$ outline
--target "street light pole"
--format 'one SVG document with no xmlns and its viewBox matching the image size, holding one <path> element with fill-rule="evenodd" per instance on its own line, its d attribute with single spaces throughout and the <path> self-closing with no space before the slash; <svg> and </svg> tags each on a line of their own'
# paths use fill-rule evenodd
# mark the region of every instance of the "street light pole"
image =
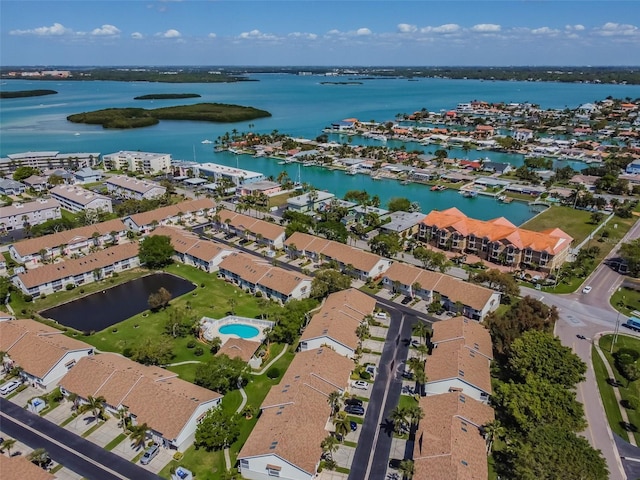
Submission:
<svg viewBox="0 0 640 480">
<path fill-rule="evenodd" d="M 621 301 L 618 302 L 617 307 L 618 312 L 617 314 L 616 321 L 616 325 L 614 331 L 614 335 L 611 343 L 610 354 L 613 354 L 613 349 L 618 337 L 620 324 L 620 308 L 625 305 L 624 304 L 625 297 L 623 296 Z M 620 290 L 619 288 L 618 291 Z"/>
</svg>

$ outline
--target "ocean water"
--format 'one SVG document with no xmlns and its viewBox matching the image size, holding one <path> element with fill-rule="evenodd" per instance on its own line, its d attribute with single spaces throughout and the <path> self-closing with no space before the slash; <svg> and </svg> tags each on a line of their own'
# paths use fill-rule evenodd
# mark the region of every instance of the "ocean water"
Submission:
<svg viewBox="0 0 640 480">
<path fill-rule="evenodd" d="M 332 81 L 331 77 L 262 74 L 251 77 L 260 81 L 225 84 L 166 84 L 139 82 L 57 81 L 6 80 L 2 82 L 1 90 L 53 89 L 60 93 L 51 96 L 0 100 L 0 156 L 26 151 L 97 152 L 104 154 L 122 150 L 135 150 L 172 153 L 173 158 L 234 165 L 276 176 L 285 168 L 293 179 L 298 177 L 296 165 L 278 165 L 276 161 L 213 152 L 213 145 L 200 143 L 206 139 L 213 141 L 227 131 L 249 131 L 249 122 L 253 130 L 262 133 L 277 131 L 293 136 L 316 138 L 331 122 L 353 117 L 366 121 L 390 121 L 399 113 L 411 112 L 425 108 L 431 112 L 454 108 L 458 103 L 473 100 L 538 103 L 543 108 L 570 108 L 608 97 L 640 97 L 640 86 L 574 84 L 433 79 L 410 81 L 403 79 L 362 80 L 360 85 L 322 85 L 321 81 Z M 427 187 L 413 184 L 404 186 L 394 181 L 374 181 L 364 175 L 348 176 L 341 173 L 310 167 L 301 169 L 301 180 L 341 196 L 349 189 L 360 188 L 379 195 L 385 204 L 391 197 L 404 196 L 420 203 L 423 211 L 457 206 L 468 215 L 483 219 L 503 216 L 518 224 L 533 216 L 527 206 L 516 202 L 506 206 L 484 198 L 466 199 L 455 192 L 430 192 Z M 135 107 L 152 108 L 201 102 L 218 102 L 251 106 L 272 112 L 272 117 L 234 124 L 219 124 L 183 121 L 162 121 L 156 126 L 131 130 L 106 130 L 101 127 L 71 123 L 65 119 L 70 114 L 112 107 Z M 453 149 L 450 154 L 458 157 L 485 158 L 521 165 L 522 157 L 483 151 L 466 153 Z M 152 93 L 199 93 L 203 98 L 154 101 L 135 101 L 133 97 Z M 427 153 L 435 148 L 416 145 Z"/>
</svg>

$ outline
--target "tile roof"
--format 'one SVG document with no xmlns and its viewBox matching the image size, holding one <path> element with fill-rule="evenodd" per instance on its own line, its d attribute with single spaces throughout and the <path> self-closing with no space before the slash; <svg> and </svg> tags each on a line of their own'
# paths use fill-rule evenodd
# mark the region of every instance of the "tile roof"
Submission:
<svg viewBox="0 0 640 480">
<path fill-rule="evenodd" d="M 555 255 L 569 248 L 573 238 L 560 229 L 551 229 L 540 232 L 522 229 L 517 227 L 503 217 L 485 221 L 469 218 L 455 207 L 442 211 L 431 211 L 425 218 L 422 223 L 428 226 L 435 226 L 440 229 L 446 229 L 455 231 L 465 236 L 473 235 L 479 238 L 486 238 L 493 242 L 501 241 L 510 243 L 517 248 L 521 250 L 528 248 L 537 251 L 544 251 Z"/>
<path fill-rule="evenodd" d="M 250 341 L 245 339 L 232 337 L 225 342 L 216 354 L 216 356 L 222 355 L 226 355 L 230 358 L 239 358 L 245 362 L 249 361 L 260 346 L 260 342 Z"/>
<path fill-rule="evenodd" d="M 75 185 L 58 185 L 49 190 L 52 196 L 56 196 L 84 206 L 88 205 L 96 200 L 107 200 L 111 201 L 110 197 L 105 196 Z"/>
<path fill-rule="evenodd" d="M 108 221 L 64 231 L 40 237 L 20 241 L 13 244 L 13 248 L 19 253 L 21 257 L 38 253 L 42 249 L 49 249 L 57 247 L 61 245 L 69 245 L 89 239 L 96 233 L 102 236 L 114 232 L 122 232 L 128 229 L 120 219 L 114 219 Z"/>
<path fill-rule="evenodd" d="M 410 286 L 417 282 L 419 283 L 422 289 L 433 291 L 445 296 L 453 302 L 460 301 L 465 305 L 476 310 L 483 310 L 496 292 L 488 288 L 466 282 L 460 279 L 444 274 L 423 269 L 409 264 L 398 262 L 394 262 L 388 270 L 383 275 L 393 281 L 396 280 L 405 285 Z"/>
<path fill-rule="evenodd" d="M 33 212 L 42 211 L 50 209 L 60 208 L 61 206 L 57 200 L 51 198 L 47 199 L 40 199 L 33 201 L 24 203 L 16 202 L 10 205 L 0 207 L 0 218 L 5 218 L 11 216 L 19 216 L 26 215 Z"/>
<path fill-rule="evenodd" d="M 477 351 L 489 359 L 493 359 L 493 354 L 491 337 L 489 331 L 481 324 L 476 321 L 461 317 L 457 317 L 451 319 L 435 322 L 432 328 L 433 331 L 431 341 L 434 344 L 442 344 L 452 341 L 464 340 L 464 346 Z"/>
<path fill-rule="evenodd" d="M 0 350 L 6 352 L 11 359 L 28 373 L 38 377 L 43 378 L 68 352 L 93 349 L 92 346 L 80 341 L 66 336 L 62 331 L 30 319 L 0 321 Z"/>
<path fill-rule="evenodd" d="M 108 178 L 104 183 L 108 185 L 110 184 L 115 186 L 121 188 L 142 194 L 146 193 L 156 188 L 166 190 L 166 188 L 159 184 L 154 182 L 142 180 L 122 175 L 117 175 Z"/>
<path fill-rule="evenodd" d="M 352 361 L 328 348 L 323 348 L 297 353 L 279 384 L 272 387 L 262 405 L 262 413 L 251 434 L 239 453 L 238 458 L 243 458 L 273 454 L 313 475 L 322 453 L 320 445 L 329 432 L 324 429 L 331 412 L 327 399 L 328 394 L 334 391 L 344 390 L 347 386 L 350 373 L 354 366 Z"/>
<path fill-rule="evenodd" d="M 381 257 L 372 253 L 334 241 L 324 239 L 300 232 L 296 232 L 284 242 L 286 246 L 294 245 L 298 251 L 305 251 L 323 255 L 335 260 L 345 265 L 350 265 L 359 270 L 365 272 L 370 272 L 383 257 Z"/>
<path fill-rule="evenodd" d="M 114 407 L 127 406 L 136 419 L 138 424 L 144 423 L 167 439 L 172 440 L 178 436 L 199 405 L 222 397 L 219 393 L 203 388 L 181 379 L 174 373 L 159 367 L 142 365 L 116 354 L 104 353 L 82 359 L 60 380 L 60 385 L 66 390 L 77 394 L 82 398 L 104 396 L 108 404 Z"/>
<path fill-rule="evenodd" d="M 492 392 L 490 376 L 490 362 L 486 357 L 466 348 L 463 348 L 464 340 L 460 340 L 442 343 L 433 349 L 433 353 L 427 358 L 425 372 L 429 383 L 434 382 L 457 378 L 489 394 Z"/>
<path fill-rule="evenodd" d="M 260 285 L 285 295 L 290 295 L 297 286 L 304 281 L 311 281 L 311 278 L 303 274 L 272 266 L 269 262 L 249 254 L 236 252 L 231 254 L 223 259 L 218 267 L 235 274 L 247 282 Z"/>
<path fill-rule="evenodd" d="M 176 227 L 166 226 L 159 226 L 152 231 L 151 235 L 161 235 L 170 237 L 172 245 L 176 251 L 182 254 L 187 254 L 198 259 L 209 262 L 224 252 L 230 252 L 235 250 L 225 245 L 214 241 L 200 239 L 197 235 Z"/>
<path fill-rule="evenodd" d="M 184 201 L 177 204 L 164 207 L 146 212 L 135 214 L 127 217 L 139 227 L 150 225 L 155 221 L 159 222 L 176 216 L 180 213 L 184 214 L 204 210 L 213 209 L 216 204 L 212 199 L 204 198 L 201 199 Z"/>
<path fill-rule="evenodd" d="M 375 308 L 376 300 L 368 295 L 354 288 L 339 291 L 328 296 L 319 312 L 314 315 L 300 338 L 301 341 L 324 337 L 328 337 L 355 351 L 359 341 L 356 335 L 356 329 L 366 315 L 372 314 Z"/>
<path fill-rule="evenodd" d="M 226 223 L 225 220 L 230 220 L 230 225 L 239 230 L 245 230 L 250 232 L 255 235 L 261 234 L 263 238 L 273 241 L 284 235 L 285 229 L 280 225 L 255 218 L 223 209 L 218 213 L 221 223 Z"/>
<path fill-rule="evenodd" d="M 9 457 L 8 455 L 0 454 L 0 478 L 7 479 L 7 480 L 14 479 L 45 480 L 54 480 L 56 477 L 28 460 L 26 456 L 18 455 Z"/>
<path fill-rule="evenodd" d="M 413 456 L 415 469 L 414 478 L 418 480 L 439 480 L 446 479 L 469 480 L 487 480 L 488 474 L 486 443 L 478 428 L 494 420 L 494 413 L 492 408 L 458 392 L 420 397 L 420 406 L 425 414 L 416 433 Z"/>
<path fill-rule="evenodd" d="M 137 257 L 139 248 L 137 243 L 127 243 L 118 245 L 75 259 L 70 259 L 63 262 L 45 265 L 35 269 L 18 274 L 18 277 L 27 288 L 31 288 L 51 282 L 55 280 L 90 272 L 96 269 L 100 269 L 120 261 L 132 258 Z"/>
</svg>

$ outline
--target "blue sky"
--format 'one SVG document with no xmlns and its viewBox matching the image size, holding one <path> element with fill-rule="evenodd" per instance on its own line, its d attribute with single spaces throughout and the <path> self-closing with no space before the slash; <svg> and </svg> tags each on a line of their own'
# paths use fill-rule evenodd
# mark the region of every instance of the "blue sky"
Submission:
<svg viewBox="0 0 640 480">
<path fill-rule="evenodd" d="M 351 65 L 355 66 L 454 65 L 640 65 L 640 1 L 551 1 L 513 0 L 491 1 L 427 1 L 344 0 L 340 1 L 279 0 L 162 0 L 112 1 L 90 0 L 44 1 L 0 0 L 0 65 Z"/>
</svg>

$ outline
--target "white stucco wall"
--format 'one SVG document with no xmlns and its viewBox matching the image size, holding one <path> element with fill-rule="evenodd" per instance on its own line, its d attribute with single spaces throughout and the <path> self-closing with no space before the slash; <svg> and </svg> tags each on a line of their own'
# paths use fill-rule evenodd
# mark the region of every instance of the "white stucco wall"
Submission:
<svg viewBox="0 0 640 480">
<path fill-rule="evenodd" d="M 435 395 L 449 392 L 449 388 L 461 389 L 464 394 L 473 398 L 479 401 L 486 401 L 487 397 L 482 396 L 483 391 L 465 382 L 458 378 L 453 379 L 447 379 L 445 380 L 428 382 L 425 387 L 426 393 L 428 395 Z"/>
<path fill-rule="evenodd" d="M 306 472 L 293 465 L 276 455 L 265 455 L 261 456 L 245 458 L 249 463 L 249 468 L 243 468 L 241 462 L 239 470 L 243 477 L 249 480 L 272 480 L 275 478 L 290 480 L 311 480 L 316 476 Z M 273 465 L 281 468 L 278 477 L 269 476 L 267 472 L 267 465 Z"/>
</svg>

